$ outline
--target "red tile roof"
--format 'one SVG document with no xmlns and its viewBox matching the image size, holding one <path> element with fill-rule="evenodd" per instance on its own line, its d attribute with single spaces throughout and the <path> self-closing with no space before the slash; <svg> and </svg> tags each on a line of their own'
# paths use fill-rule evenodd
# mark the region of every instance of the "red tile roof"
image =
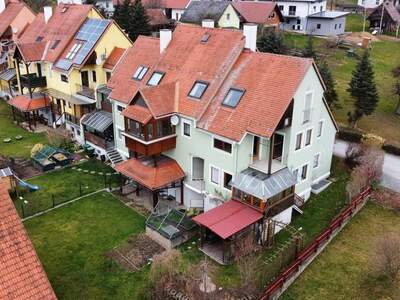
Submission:
<svg viewBox="0 0 400 300">
<path fill-rule="evenodd" d="M 184 172 L 176 161 L 166 156 L 163 156 L 157 160 L 157 168 L 152 164 L 151 159 L 130 159 L 126 161 L 120 163 L 115 166 L 115 170 L 128 177 L 136 181 L 151 190 L 156 190 L 160 188 L 164 187 L 172 183 L 180 180 L 184 178 L 185 174 Z"/>
<path fill-rule="evenodd" d="M 44 57 L 43 57 L 47 42 L 37 42 L 35 43 L 26 43 L 18 45 L 18 48 L 24 61 L 29 62 L 41 61 Z"/>
<path fill-rule="evenodd" d="M 0 14 L 0 37 L 4 34 L 11 24 L 17 17 L 19 13 L 23 10 L 24 7 L 28 7 L 22 2 L 16 1 L 6 1 L 6 6 L 5 10 L 1 13 Z"/>
<path fill-rule="evenodd" d="M 43 58 L 44 61 L 55 62 L 86 19 L 93 5 L 61 4 L 55 7 L 52 17 L 49 20 L 47 24 L 44 21 L 43 14 L 38 15 L 32 24 L 27 28 L 18 41 L 17 45 L 37 43 L 36 41 L 39 36 L 43 38 L 40 42 L 45 42 L 46 46 L 41 54 L 38 52 L 35 57 L 35 61 Z M 60 41 L 54 49 L 51 48 L 58 39 Z M 21 52 L 25 50 L 20 48 Z"/>
<path fill-rule="evenodd" d="M 144 7 L 151 8 L 160 8 L 179 9 L 185 9 L 190 1 L 191 0 L 142 0 L 142 3 Z M 113 4 L 114 6 L 119 5 L 123 3 L 123 0 L 113 0 Z M 134 2 L 134 0 L 131 1 Z"/>
<path fill-rule="evenodd" d="M 177 82 L 171 82 L 167 83 L 161 84 L 159 86 L 151 87 L 147 87 L 140 90 L 141 95 L 148 106 L 153 116 L 156 118 L 162 117 L 174 113 L 177 109 L 177 101 L 179 85 Z"/>
<path fill-rule="evenodd" d="M 38 94 L 36 95 L 34 94 L 32 99 L 27 95 L 19 95 L 15 97 L 8 101 L 8 104 L 14 107 L 23 112 L 27 112 L 32 111 L 50 106 L 50 101 L 48 97 L 42 94 Z"/>
<path fill-rule="evenodd" d="M 123 110 L 122 115 L 130 119 L 135 120 L 143 124 L 147 124 L 153 117 L 151 113 L 148 108 L 143 107 L 139 105 L 132 105 L 127 107 L 127 108 Z"/>
<path fill-rule="evenodd" d="M 232 4 L 234 8 L 238 11 L 240 15 L 244 18 L 245 22 L 248 22 L 260 24 L 264 24 L 268 18 L 275 9 L 278 13 L 280 12 L 277 8 L 276 2 L 256 1 L 233 1 Z"/>
<path fill-rule="evenodd" d="M 154 26 L 157 25 L 162 25 L 167 24 L 170 22 L 164 13 L 164 10 L 159 8 L 149 8 L 145 10 L 150 20 L 150 25 Z"/>
<path fill-rule="evenodd" d="M 106 60 L 103 65 L 103 68 L 110 69 L 108 70 L 113 70 L 116 65 L 121 58 L 124 53 L 126 49 L 115 47 L 110 54 Z"/>
<path fill-rule="evenodd" d="M 34 300 L 57 299 L 39 259 L 25 229 L 9 196 L 4 182 L 0 178 L 0 299 L 27 299 Z"/>
<path fill-rule="evenodd" d="M 223 239 L 226 239 L 245 228 L 263 218 L 263 214 L 245 204 L 235 200 L 231 200 L 223 204 L 193 218 L 193 221 L 208 228 Z"/>
</svg>

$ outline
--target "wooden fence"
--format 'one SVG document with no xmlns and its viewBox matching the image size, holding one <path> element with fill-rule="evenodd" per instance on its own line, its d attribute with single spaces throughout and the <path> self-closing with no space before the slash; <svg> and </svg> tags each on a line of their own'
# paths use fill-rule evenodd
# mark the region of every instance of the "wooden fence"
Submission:
<svg viewBox="0 0 400 300">
<path fill-rule="evenodd" d="M 364 204 L 366 200 L 371 193 L 371 187 L 369 186 L 363 189 L 357 196 L 353 197 L 351 201 L 343 211 L 335 218 L 331 221 L 330 225 L 317 236 L 312 243 L 299 253 L 294 261 L 276 278 L 267 286 L 263 296 L 262 296 L 260 300 L 267 300 L 276 299 L 284 290 L 285 285 L 289 286 L 294 280 L 317 255 L 329 242 L 333 236 L 339 232 L 344 224 L 346 222 L 351 219 L 355 212 L 357 212 Z"/>
</svg>

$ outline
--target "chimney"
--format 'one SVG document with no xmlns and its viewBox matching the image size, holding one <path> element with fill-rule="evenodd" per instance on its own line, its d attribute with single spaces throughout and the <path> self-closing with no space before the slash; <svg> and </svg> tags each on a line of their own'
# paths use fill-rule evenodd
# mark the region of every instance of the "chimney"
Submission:
<svg viewBox="0 0 400 300">
<path fill-rule="evenodd" d="M 53 13 L 52 8 L 51 6 L 45 6 L 44 9 L 44 13 L 45 23 L 47 24 Z"/>
<path fill-rule="evenodd" d="M 172 38 L 172 31 L 169 29 L 160 29 L 160 53 L 161 53 L 166 49 Z"/>
<path fill-rule="evenodd" d="M 245 48 L 248 49 L 249 49 L 254 52 L 256 51 L 257 35 L 257 26 L 256 24 L 248 23 L 243 25 L 243 33 L 245 37 Z"/>
<path fill-rule="evenodd" d="M 203 20 L 202 21 L 202 27 L 207 28 L 214 28 L 215 24 L 214 26 L 214 20 L 210 19 L 205 19 Z"/>
<path fill-rule="evenodd" d="M 6 0 L 0 0 L 0 13 L 2 13 L 6 8 Z"/>
</svg>

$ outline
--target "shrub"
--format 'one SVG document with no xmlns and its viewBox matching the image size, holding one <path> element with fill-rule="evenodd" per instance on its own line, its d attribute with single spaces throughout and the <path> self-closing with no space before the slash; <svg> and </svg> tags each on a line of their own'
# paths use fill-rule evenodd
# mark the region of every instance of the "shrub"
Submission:
<svg viewBox="0 0 400 300">
<path fill-rule="evenodd" d="M 368 133 L 364 135 L 363 134 L 362 142 L 366 144 L 371 145 L 377 146 L 380 148 L 382 147 L 385 141 L 382 137 L 372 134 Z"/>
<path fill-rule="evenodd" d="M 372 268 L 378 276 L 383 276 L 387 277 L 390 281 L 394 283 L 400 274 L 400 238 L 398 234 L 393 233 L 389 233 L 382 237 L 377 240 L 375 248 L 375 254 L 372 258 Z"/>
<path fill-rule="evenodd" d="M 388 153 L 395 155 L 396 155 L 400 156 L 400 144 L 395 142 L 385 142 L 382 147 L 382 149 Z"/>
<path fill-rule="evenodd" d="M 343 140 L 358 143 L 362 141 L 363 135 L 362 131 L 355 129 L 341 127 L 339 130 L 338 134 L 338 138 Z"/>
</svg>

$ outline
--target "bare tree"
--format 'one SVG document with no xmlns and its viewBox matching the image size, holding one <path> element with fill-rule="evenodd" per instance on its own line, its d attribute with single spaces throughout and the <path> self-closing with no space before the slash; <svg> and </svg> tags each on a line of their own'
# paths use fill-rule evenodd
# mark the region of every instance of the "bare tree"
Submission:
<svg viewBox="0 0 400 300">
<path fill-rule="evenodd" d="M 372 258 L 372 267 L 373 271 L 375 271 L 377 275 L 387 277 L 391 282 L 395 282 L 400 274 L 400 237 L 398 233 L 389 233 L 384 236 L 380 238 L 376 241 L 375 254 Z"/>
<path fill-rule="evenodd" d="M 345 155 L 345 162 L 350 168 L 354 168 L 360 164 L 360 157 L 364 154 L 365 150 L 365 146 L 363 144 L 355 143 L 350 143 L 346 150 Z"/>
</svg>

